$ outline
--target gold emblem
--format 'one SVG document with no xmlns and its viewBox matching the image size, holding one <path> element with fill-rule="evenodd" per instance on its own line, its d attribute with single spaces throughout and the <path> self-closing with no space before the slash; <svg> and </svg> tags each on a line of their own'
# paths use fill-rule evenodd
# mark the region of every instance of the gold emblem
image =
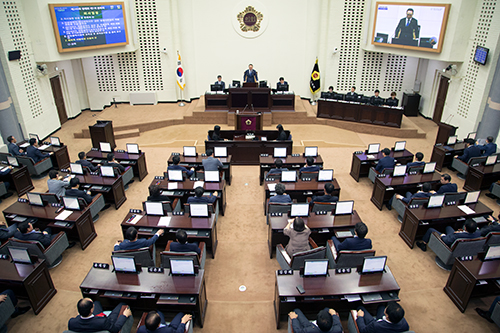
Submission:
<svg viewBox="0 0 500 333">
<path fill-rule="evenodd" d="M 249 119 L 247 119 L 245 123 L 246 123 L 247 126 L 250 126 L 252 123 L 253 122 Z"/>
<path fill-rule="evenodd" d="M 263 18 L 263 13 L 259 12 L 252 6 L 247 6 L 244 11 L 240 12 L 237 16 L 237 18 L 240 24 L 240 29 L 244 32 L 252 31 L 257 32 L 259 31 L 261 22 Z"/>
</svg>

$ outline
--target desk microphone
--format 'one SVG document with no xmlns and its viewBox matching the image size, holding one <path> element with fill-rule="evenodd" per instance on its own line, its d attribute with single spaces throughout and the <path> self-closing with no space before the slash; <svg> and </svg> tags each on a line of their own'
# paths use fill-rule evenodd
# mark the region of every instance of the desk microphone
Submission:
<svg viewBox="0 0 500 333">
<path fill-rule="evenodd" d="M 253 108 L 253 103 L 251 104 L 252 110 L 255 114 L 254 106 Z"/>
<path fill-rule="evenodd" d="M 246 104 L 242 112 L 240 113 L 245 113 L 243 112 L 247 109 L 248 105 L 249 104 Z"/>
</svg>

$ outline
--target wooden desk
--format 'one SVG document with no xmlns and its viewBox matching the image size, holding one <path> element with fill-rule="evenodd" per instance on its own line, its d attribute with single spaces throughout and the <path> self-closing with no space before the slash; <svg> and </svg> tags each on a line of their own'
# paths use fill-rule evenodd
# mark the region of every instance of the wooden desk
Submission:
<svg viewBox="0 0 500 333">
<path fill-rule="evenodd" d="M 0 287 L 2 290 L 11 289 L 18 298 L 27 298 L 35 314 L 39 314 L 42 310 L 57 292 L 55 288 L 47 267 L 45 260 L 40 260 L 33 264 L 17 264 L 13 263 L 9 260 L 1 260 L 0 261 Z"/>
<path fill-rule="evenodd" d="M 90 190 L 93 194 L 102 193 L 105 199 L 106 200 L 115 204 L 115 208 L 118 209 L 127 199 L 125 193 L 123 181 L 121 174 L 117 177 L 105 177 L 94 175 L 87 174 L 85 175 L 75 175 L 80 181 L 80 186 L 90 185 Z M 102 189 L 98 189 L 93 185 L 97 186 L 101 186 L 106 187 Z"/>
<path fill-rule="evenodd" d="M 430 162 L 436 162 L 436 170 L 441 171 L 443 167 L 451 166 L 453 159 L 455 155 L 461 155 L 465 148 L 465 143 L 458 143 L 458 144 L 447 146 L 453 149 L 449 150 L 445 149 L 445 145 L 435 145 L 432 153 Z"/>
<path fill-rule="evenodd" d="M 53 231 L 52 234 L 56 234 L 60 231 L 66 231 L 68 238 L 76 239 L 80 242 L 82 250 L 85 250 L 88 246 L 97 236 L 94 226 L 89 207 L 88 207 L 82 211 L 75 211 L 63 222 L 71 222 L 71 227 L 63 227 L 53 224 L 58 221 L 54 218 L 60 214 L 55 212 L 59 207 L 46 206 L 44 207 L 34 206 L 27 203 L 16 202 L 3 211 L 4 217 L 9 225 L 13 224 L 11 214 L 31 218 L 37 218 L 38 220 L 35 227 L 42 229 L 49 226 Z"/>
<path fill-rule="evenodd" d="M 245 140 L 229 140 L 227 141 L 205 141 L 205 149 L 214 149 L 214 147 L 227 147 L 227 153 L 232 156 L 232 164 L 237 165 L 259 165 L 259 158 L 261 153 L 266 153 L 273 156 L 275 146 L 276 147 L 287 148 L 287 154 L 292 154 L 293 141 L 288 140 L 284 141 L 267 141 Z M 261 134 L 256 131 L 256 135 L 260 136 Z"/>
<path fill-rule="evenodd" d="M 125 152 L 114 152 L 115 158 L 119 163 L 125 167 L 127 166 L 131 166 L 133 170 L 134 176 L 138 177 L 141 182 L 148 174 L 145 156 L 144 151 L 139 154 L 129 154 Z M 88 160 L 94 164 L 100 164 L 107 160 L 106 159 L 108 153 L 104 153 L 98 150 L 90 150 L 86 155 Z"/>
<path fill-rule="evenodd" d="M 387 175 L 386 177 L 376 177 L 372 194 L 371 200 L 379 210 L 382 210 L 383 204 L 391 199 L 393 195 L 397 193 L 405 196 L 406 192 L 416 193 L 420 188 L 418 185 L 428 182 L 434 185 L 440 182 L 441 174 L 435 172 L 433 173 L 425 174 L 409 175 L 398 177 L 392 177 Z"/>
<path fill-rule="evenodd" d="M 228 103 L 228 94 L 224 93 L 207 93 L 204 95 L 205 103 L 205 110 L 222 111 L 227 111 L 229 110 Z"/>
<path fill-rule="evenodd" d="M 499 286 L 496 280 L 500 278 L 500 260 L 482 261 L 476 257 L 471 261 L 461 261 L 456 257 L 444 291 L 458 308 L 461 312 L 465 312 L 469 301 L 471 297 L 476 297 L 489 296 L 493 295 L 499 291 Z M 486 280 L 487 284 L 480 285 L 476 285 L 478 280 Z"/>
<path fill-rule="evenodd" d="M 312 231 L 311 236 L 317 244 L 326 244 L 328 239 L 330 239 L 333 235 L 334 230 L 346 230 L 354 227 L 355 223 L 362 222 L 356 210 L 354 210 L 352 215 L 343 215 L 335 216 L 330 212 L 326 215 L 317 215 L 311 212 L 309 217 L 303 218 L 304 222 Z M 285 247 L 290 237 L 283 235 L 283 230 L 287 225 L 289 217 L 285 214 L 283 216 L 269 217 L 268 234 L 268 245 L 270 257 L 271 259 L 273 256 L 273 251 L 277 244 L 283 244 Z M 328 232 L 323 232 L 323 229 L 328 229 Z"/>
<path fill-rule="evenodd" d="M 39 151 L 43 153 L 54 153 L 50 157 L 53 165 L 55 168 L 60 169 L 69 168 L 70 163 L 70 159 L 68 150 L 67 146 L 61 143 L 61 146 L 55 146 L 51 145 L 44 149 Z M 17 143 L 18 146 L 26 152 L 26 147 L 20 147 L 30 142 L 26 141 L 27 140 Z"/>
<path fill-rule="evenodd" d="M 180 165 L 185 166 L 188 170 L 191 166 L 198 170 L 203 170 L 202 161 L 208 157 L 203 157 L 199 155 L 195 157 L 186 157 L 182 155 L 176 155 L 180 157 Z M 231 164 L 232 156 L 228 155 L 225 159 L 224 157 L 217 158 L 222 162 L 223 166 L 223 170 L 225 175 L 225 179 L 230 186 L 232 178 L 231 169 Z M 173 159 L 174 155 L 172 153 L 167 162 L 169 166 L 173 164 Z"/>
<path fill-rule="evenodd" d="M 275 93 L 271 94 L 271 98 L 272 102 L 271 111 L 294 111 L 295 103 L 295 96 L 293 92 L 287 92 L 283 93 Z"/>
<path fill-rule="evenodd" d="M 377 161 L 384 157 L 382 151 L 377 154 L 367 154 L 365 151 L 364 153 L 358 154 L 353 153 L 350 175 L 358 182 L 360 177 L 367 177 L 369 173 L 369 169 L 374 166 Z M 400 152 L 395 152 L 391 149 L 391 153 L 389 156 L 393 157 L 398 163 L 405 164 L 409 163 L 413 161 L 413 154 L 406 149 Z M 368 158 L 368 156 L 373 156 L 376 158 Z"/>
<path fill-rule="evenodd" d="M 174 312 L 182 311 L 186 313 L 194 312 L 194 316 L 202 328 L 205 319 L 207 304 L 204 270 L 200 270 L 198 275 L 192 277 L 170 276 L 168 268 L 162 273 L 149 273 L 145 267 L 139 274 L 115 273 L 110 266 L 110 270 L 96 269 L 92 267 L 80 286 L 82 295 L 101 302 L 104 308 L 113 308 L 120 302 L 125 302 L 132 308 L 145 311 L 156 310 Z M 105 291 L 121 292 L 122 296 L 105 296 Z M 178 296 L 177 300 L 160 299 L 161 296 Z M 189 301 L 190 297 L 195 297 L 194 302 Z M 98 290 L 97 295 L 90 290 Z M 130 295 L 122 295 L 126 292 Z"/>
<path fill-rule="evenodd" d="M 318 277 L 304 278 L 300 276 L 299 271 L 293 271 L 293 275 L 278 275 L 276 271 L 275 282 L 275 293 L 274 306 L 277 329 L 280 327 L 280 319 L 284 319 L 289 312 L 296 308 L 300 308 L 305 312 L 310 314 L 315 313 L 326 307 L 331 307 L 338 311 L 354 309 L 359 303 L 348 302 L 342 298 L 346 295 L 360 294 L 380 293 L 383 299 L 371 302 L 362 302 L 363 305 L 372 304 L 378 305 L 395 300 L 399 300 L 398 296 L 400 288 L 388 266 L 386 266 L 386 272 L 382 273 L 361 275 L 353 269 L 350 273 L 336 274 L 334 270 L 329 270 L 329 276 L 325 277 Z M 301 295 L 295 287 L 299 284 L 303 286 L 305 293 Z M 393 292 L 395 297 L 389 297 L 388 292 Z M 294 297 L 295 300 L 288 301 L 287 297 Z"/>
<path fill-rule="evenodd" d="M 280 111 L 294 111 L 295 103 L 295 96 L 293 92 L 285 93 L 271 93 L 271 88 L 247 87 L 241 88 L 229 88 L 227 93 L 207 93 L 204 95 L 205 103 L 205 109 L 212 111 L 224 111 L 235 112 L 238 108 L 241 112 L 247 105 L 247 109 L 252 109 L 252 103 L 255 110 L 259 112 Z"/>
<path fill-rule="evenodd" d="M 286 168 L 290 170 L 298 170 L 306 165 L 306 157 L 302 156 L 295 156 L 287 155 L 287 158 L 280 158 L 283 162 L 283 168 Z M 268 156 L 259 156 L 260 172 L 260 185 L 262 185 L 265 177 L 265 174 L 275 167 L 275 160 L 278 158 L 274 158 L 272 154 Z M 319 154 L 318 156 L 314 158 L 314 164 L 323 167 L 324 162 Z"/>
<path fill-rule="evenodd" d="M 500 164 L 498 163 L 493 165 L 487 166 L 482 165 L 475 167 L 469 167 L 464 186 L 463 188 L 467 191 L 474 191 L 478 190 L 487 189 L 491 186 L 491 184 L 499 180 L 500 180 Z"/>
<path fill-rule="evenodd" d="M 429 228 L 434 228 L 442 232 L 444 232 L 446 226 L 451 226 L 456 230 L 462 227 L 466 218 L 471 218 L 487 214 L 491 215 L 493 211 L 481 202 L 477 202 L 479 203 L 467 205 L 476 212 L 473 214 L 466 214 L 455 205 L 445 206 L 441 208 L 432 208 L 428 209 L 422 206 L 415 208 L 406 208 L 399 234 L 400 236 L 410 248 L 413 248 L 416 237 L 422 237 Z M 460 218 L 460 222 L 456 220 Z M 477 227 L 481 227 L 479 223 Z M 422 224 L 422 222 L 426 223 L 428 224 Z"/>
<path fill-rule="evenodd" d="M 400 128 L 401 126 L 403 111 L 401 107 L 396 107 L 376 106 L 354 102 L 320 99 L 318 101 L 317 118 L 324 118 L 348 121 Z"/>
<path fill-rule="evenodd" d="M 182 215 L 172 215 L 172 213 L 168 213 L 168 215 L 171 219 L 168 227 L 158 226 L 160 216 L 151 216 L 144 213 L 136 215 L 144 215 L 135 225 L 127 223 L 127 220 L 135 214 L 128 213 L 121 224 L 122 230 L 124 237 L 127 229 L 131 226 L 137 227 L 138 231 L 139 237 L 144 238 L 149 238 L 153 236 L 158 229 L 165 229 L 165 233 L 156 243 L 160 245 L 166 245 L 169 240 L 175 240 L 175 232 L 179 229 L 183 229 L 189 231 L 197 231 L 197 235 L 189 234 L 188 235 L 189 240 L 203 241 L 207 244 L 207 248 L 211 250 L 212 254 L 212 258 L 214 258 L 218 243 L 217 234 L 217 218 L 214 213 L 208 218 L 191 218 L 188 214 Z M 142 231 L 141 228 L 153 228 L 153 232 Z"/>
<path fill-rule="evenodd" d="M 20 197 L 34 188 L 27 166 L 21 164 L 20 167 L 13 167 L 8 175 L 0 176 L 0 181 L 5 181 L 9 182 L 13 186 L 17 193 L 19 198 Z M 6 164 L 1 163 L 0 167 L 6 166 Z"/>
</svg>

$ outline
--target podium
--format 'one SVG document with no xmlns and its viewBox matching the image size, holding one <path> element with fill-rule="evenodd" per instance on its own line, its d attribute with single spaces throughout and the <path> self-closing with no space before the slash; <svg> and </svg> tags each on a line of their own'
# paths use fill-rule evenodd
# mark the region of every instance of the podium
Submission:
<svg viewBox="0 0 500 333">
<path fill-rule="evenodd" d="M 439 122 L 438 125 L 439 127 L 436 139 L 435 144 L 441 143 L 445 145 L 447 143 L 449 135 L 450 136 L 455 135 L 455 134 L 457 127 L 441 122 Z"/>
<path fill-rule="evenodd" d="M 244 82 L 242 87 L 250 88 L 254 88 L 258 87 L 258 82 Z"/>
<path fill-rule="evenodd" d="M 95 125 L 89 126 L 89 129 L 92 143 L 92 147 L 100 149 L 99 142 L 106 142 L 110 143 L 112 149 L 116 148 L 116 146 L 113 129 L 112 121 L 102 121 L 98 120 Z"/>
<path fill-rule="evenodd" d="M 244 130 L 251 131 L 262 130 L 262 127 L 261 114 L 253 113 L 239 113 L 241 114 L 236 114 L 236 129 L 239 130 Z"/>
<path fill-rule="evenodd" d="M 403 93 L 402 105 L 404 110 L 404 115 L 407 116 L 415 116 L 415 117 L 419 115 L 419 110 L 420 100 L 421 96 L 418 93 L 412 94 Z"/>
</svg>

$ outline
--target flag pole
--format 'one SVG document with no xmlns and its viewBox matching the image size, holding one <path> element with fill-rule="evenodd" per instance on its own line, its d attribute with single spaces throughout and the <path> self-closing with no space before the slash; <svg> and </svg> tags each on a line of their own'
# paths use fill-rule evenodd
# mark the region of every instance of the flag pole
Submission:
<svg viewBox="0 0 500 333">
<path fill-rule="evenodd" d="M 311 105 L 314 105 L 312 106 L 316 105 L 316 102 L 314 98 L 315 98 L 316 93 L 313 93 L 313 99 L 312 97 Z"/>
<path fill-rule="evenodd" d="M 177 71 L 179 71 L 179 67 L 180 67 L 182 76 L 179 82 L 179 76 L 177 79 L 178 84 L 180 91 L 180 103 L 177 105 L 184 108 L 185 104 L 183 101 L 183 86 L 181 86 L 181 84 L 181 80 L 183 84 L 184 86 L 183 79 L 183 70 L 181 66 L 179 51 L 177 49 L 178 63 L 178 67 Z M 179 75 L 178 72 L 177 75 Z"/>
<path fill-rule="evenodd" d="M 181 100 L 179 104 L 177 105 L 181 107 L 185 106 L 185 103 L 183 101 L 183 91 L 184 90 L 180 89 Z"/>
</svg>

